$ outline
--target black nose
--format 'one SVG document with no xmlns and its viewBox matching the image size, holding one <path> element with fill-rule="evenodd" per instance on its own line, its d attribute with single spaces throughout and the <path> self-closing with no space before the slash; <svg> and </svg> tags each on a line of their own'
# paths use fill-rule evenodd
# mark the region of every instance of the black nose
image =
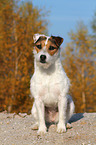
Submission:
<svg viewBox="0 0 96 145">
<path fill-rule="evenodd" d="M 45 62 L 46 58 L 46 55 L 41 55 L 40 57 L 40 61 L 41 63 L 45 63 L 46 61 Z"/>
</svg>

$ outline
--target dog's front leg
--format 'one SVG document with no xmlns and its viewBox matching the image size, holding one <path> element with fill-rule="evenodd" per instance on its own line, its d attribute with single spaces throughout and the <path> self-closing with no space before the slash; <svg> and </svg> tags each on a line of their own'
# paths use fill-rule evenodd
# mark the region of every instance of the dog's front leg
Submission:
<svg viewBox="0 0 96 145">
<path fill-rule="evenodd" d="M 57 127 L 57 132 L 60 133 L 66 132 L 66 116 L 67 102 L 67 98 L 62 96 L 61 96 L 58 103 L 59 117 L 59 121 Z"/>
<path fill-rule="evenodd" d="M 45 114 L 44 105 L 42 101 L 38 99 L 36 99 L 35 102 L 36 103 L 36 107 L 38 114 L 39 123 L 39 127 L 38 134 L 40 135 L 45 134 L 47 129 L 45 123 Z"/>
</svg>

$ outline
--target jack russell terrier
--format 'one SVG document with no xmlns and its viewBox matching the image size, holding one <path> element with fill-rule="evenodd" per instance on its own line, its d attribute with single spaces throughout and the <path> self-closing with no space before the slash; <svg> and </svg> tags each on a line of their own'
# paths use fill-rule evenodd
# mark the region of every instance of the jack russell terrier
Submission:
<svg viewBox="0 0 96 145">
<path fill-rule="evenodd" d="M 61 64 L 60 57 L 60 45 L 62 44 L 63 40 L 64 39 L 58 36 L 58 37 L 53 36 L 49 37 L 42 34 L 35 34 L 34 37 L 33 36 L 35 46 L 33 51 L 34 55 L 34 64 L 35 68 L 34 69 L 34 73 L 31 79 L 30 84 L 30 89 L 31 93 L 34 98 L 34 103 L 31 112 L 36 122 L 35 123 L 32 127 L 32 129 L 38 129 L 38 135 L 45 134 L 47 130 L 45 122 L 57 122 L 57 132 L 60 133 L 66 132 L 66 126 L 69 125 L 70 128 L 70 124 L 68 124 L 68 120 L 70 119 L 74 111 L 74 103 L 72 99 L 68 94 L 70 83 L 69 79 L 64 71 L 64 70 Z"/>
</svg>

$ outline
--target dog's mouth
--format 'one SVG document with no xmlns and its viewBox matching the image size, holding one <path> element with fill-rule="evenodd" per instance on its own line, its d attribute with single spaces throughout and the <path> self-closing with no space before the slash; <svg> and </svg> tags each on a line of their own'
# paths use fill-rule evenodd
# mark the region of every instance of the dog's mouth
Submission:
<svg viewBox="0 0 96 145">
<path fill-rule="evenodd" d="M 40 60 L 40 63 L 46 63 L 46 61 Z"/>
<path fill-rule="evenodd" d="M 46 61 L 40 61 L 42 60 L 39 61 L 40 65 L 41 66 L 46 69 L 51 65 Z"/>
</svg>

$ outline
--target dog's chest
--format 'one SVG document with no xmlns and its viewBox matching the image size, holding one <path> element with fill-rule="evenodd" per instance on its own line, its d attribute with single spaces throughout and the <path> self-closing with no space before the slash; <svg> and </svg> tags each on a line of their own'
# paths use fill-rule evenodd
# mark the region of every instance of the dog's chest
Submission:
<svg viewBox="0 0 96 145">
<path fill-rule="evenodd" d="M 49 106 L 54 105 L 52 104 L 56 105 L 60 96 L 60 94 L 62 90 L 62 84 L 63 86 L 62 82 L 62 78 L 63 79 L 61 75 L 59 73 L 55 72 L 54 73 L 50 75 L 46 74 L 42 74 L 39 72 L 37 72 L 34 76 L 34 83 L 35 87 L 34 85 L 35 89 L 33 91 L 35 90 L 35 96 L 33 97 L 37 97 L 37 96 L 41 99 L 42 99 L 46 106 L 48 105 Z"/>
<path fill-rule="evenodd" d="M 60 81 L 58 77 L 56 76 L 58 75 L 53 74 L 55 75 L 47 76 L 43 76 L 41 79 L 41 81 L 39 85 L 40 89 L 39 87 L 39 93 L 38 91 L 39 95 L 46 104 L 56 104 L 58 102 L 58 98 L 60 94 L 60 82 L 58 81 Z"/>
</svg>

